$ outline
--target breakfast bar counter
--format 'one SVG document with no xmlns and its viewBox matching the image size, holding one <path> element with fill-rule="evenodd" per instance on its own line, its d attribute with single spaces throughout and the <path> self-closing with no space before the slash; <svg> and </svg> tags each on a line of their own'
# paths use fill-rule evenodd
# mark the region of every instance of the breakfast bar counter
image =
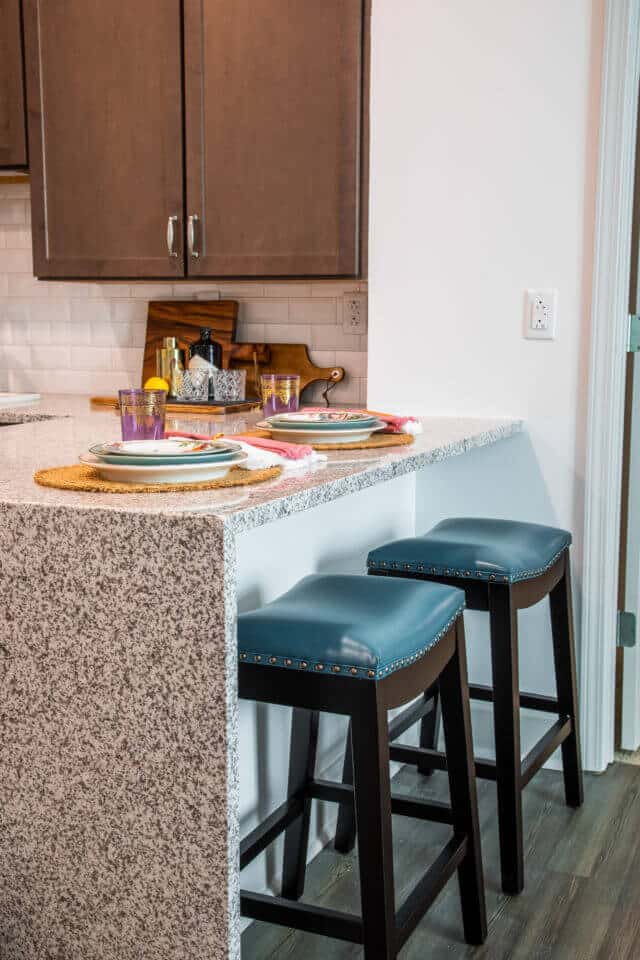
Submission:
<svg viewBox="0 0 640 960">
<path fill-rule="evenodd" d="M 252 760 L 244 757 L 237 698 L 235 624 L 238 607 L 257 606 L 311 570 L 362 567 L 367 547 L 383 536 L 409 530 L 413 521 L 412 478 L 421 468 L 512 436 L 523 428 L 519 420 L 426 418 L 414 444 L 395 448 L 331 452 L 326 463 L 248 487 L 193 492 L 114 495 L 41 488 L 32 481 L 35 470 L 72 463 L 95 442 L 116 437 L 119 425 L 113 411 L 92 411 L 87 398 L 49 397 L 37 406 L 0 410 L 0 609 L 0 955 L 6 960 L 90 960 L 236 960 L 240 955 L 238 848 L 241 816 L 247 822 L 246 794 L 255 789 Z M 213 434 L 243 432 L 257 416 L 176 420 L 170 427 Z M 280 762 L 286 761 L 286 745 L 280 744 Z M 246 722 L 256 734 L 253 714 Z"/>
</svg>

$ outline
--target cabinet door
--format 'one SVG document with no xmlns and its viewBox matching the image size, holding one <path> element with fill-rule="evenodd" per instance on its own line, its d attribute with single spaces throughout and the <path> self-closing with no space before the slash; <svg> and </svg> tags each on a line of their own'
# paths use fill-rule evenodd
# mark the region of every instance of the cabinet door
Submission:
<svg viewBox="0 0 640 960">
<path fill-rule="evenodd" d="M 181 236 L 183 228 L 181 0 L 23 0 L 26 58 L 35 275 L 42 277 L 78 278 L 171 277 L 184 273 Z M 173 250 L 168 249 L 168 225 L 174 227 Z"/>
<path fill-rule="evenodd" d="M 20 6 L 20 0 L 0 0 L 0 167 L 21 167 L 27 164 L 23 79 L 22 36 Z"/>
<path fill-rule="evenodd" d="M 187 273 L 214 276 L 356 276 L 359 270 L 360 170 L 362 75 L 363 0 L 185 0 L 187 214 L 199 218 L 193 223 L 194 253 L 187 258 Z"/>
</svg>

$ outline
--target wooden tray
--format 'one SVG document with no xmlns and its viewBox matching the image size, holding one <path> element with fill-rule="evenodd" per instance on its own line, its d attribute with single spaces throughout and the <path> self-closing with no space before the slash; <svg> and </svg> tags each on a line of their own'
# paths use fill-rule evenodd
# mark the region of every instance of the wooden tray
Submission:
<svg viewBox="0 0 640 960">
<path fill-rule="evenodd" d="M 166 404 L 166 413 L 171 414 L 227 414 L 253 411 L 261 408 L 262 402 L 254 399 L 238 403 L 218 404 L 214 401 L 203 403 L 174 402 L 170 401 Z M 92 406 L 112 408 L 116 412 L 119 407 L 118 397 L 109 396 L 91 396 L 90 401 Z"/>
</svg>

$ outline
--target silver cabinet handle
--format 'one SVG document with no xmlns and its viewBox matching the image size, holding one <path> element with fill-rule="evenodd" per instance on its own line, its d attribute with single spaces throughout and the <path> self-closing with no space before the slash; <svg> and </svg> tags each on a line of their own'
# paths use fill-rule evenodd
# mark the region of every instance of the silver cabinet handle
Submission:
<svg viewBox="0 0 640 960">
<path fill-rule="evenodd" d="M 179 218 L 176 215 L 168 217 L 167 226 L 167 248 L 169 257 L 177 258 L 178 254 L 175 248 L 175 227 Z"/>
<path fill-rule="evenodd" d="M 200 256 L 199 252 L 195 249 L 196 239 L 195 241 L 196 224 L 199 220 L 198 215 L 191 215 L 188 217 L 187 236 L 187 240 L 189 256 L 196 259 Z"/>
</svg>

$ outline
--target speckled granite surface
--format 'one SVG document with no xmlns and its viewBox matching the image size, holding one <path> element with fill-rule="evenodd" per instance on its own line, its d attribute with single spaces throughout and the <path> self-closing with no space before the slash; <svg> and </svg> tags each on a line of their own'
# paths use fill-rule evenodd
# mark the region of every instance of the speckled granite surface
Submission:
<svg viewBox="0 0 640 960">
<path fill-rule="evenodd" d="M 73 493 L 40 488 L 31 481 L 34 470 L 75 461 L 90 443 L 118 435 L 118 420 L 111 412 L 92 413 L 83 398 L 50 398 L 36 407 L 0 411 L 0 434 L 0 957 L 12 960 L 235 960 L 239 957 L 235 606 L 236 602 L 235 541 L 238 533 L 508 436 L 522 428 L 518 421 L 425 419 L 425 431 L 413 446 L 392 451 L 332 452 L 327 466 L 302 475 L 286 476 L 251 490 L 121 496 Z M 191 430 L 238 432 L 250 425 L 241 418 L 200 422 L 190 419 Z"/>
</svg>

